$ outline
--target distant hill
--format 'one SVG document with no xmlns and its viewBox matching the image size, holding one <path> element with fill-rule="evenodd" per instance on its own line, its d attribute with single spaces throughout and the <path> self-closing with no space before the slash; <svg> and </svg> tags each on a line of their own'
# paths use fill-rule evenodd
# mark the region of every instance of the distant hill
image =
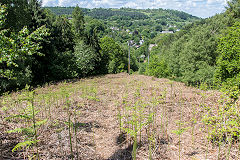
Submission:
<svg viewBox="0 0 240 160">
<path fill-rule="evenodd" d="M 127 29 L 133 32 L 136 30 L 142 32 L 145 30 L 145 37 L 153 38 L 155 36 L 163 30 L 168 30 L 177 31 L 181 29 L 186 25 L 199 20 L 202 18 L 197 17 L 181 11 L 166 9 L 137 9 L 125 8 L 117 9 L 107 8 L 109 9 L 101 8 L 97 8 L 91 9 L 81 8 L 86 17 L 91 17 L 102 21 L 108 28 L 112 27 L 122 29 Z M 70 18 L 73 10 L 74 10 L 74 7 L 44 7 L 47 9 L 51 10 L 54 14 L 59 15 L 66 15 Z"/>
<path fill-rule="evenodd" d="M 94 18 L 101 19 L 106 19 L 110 18 L 114 16 L 121 16 L 122 18 L 139 19 L 153 18 L 154 19 L 166 19 L 168 18 L 172 20 L 185 21 L 189 21 L 199 19 L 198 17 L 190 15 L 190 14 L 180 11 L 168 9 L 160 9 L 162 8 L 156 9 L 134 9 L 128 8 L 114 9 L 108 8 L 110 9 L 98 8 L 90 9 L 82 8 L 82 9 L 85 14 Z M 43 7 L 50 10 L 55 14 L 58 15 L 71 15 L 73 10 L 74 10 L 74 7 Z"/>
</svg>

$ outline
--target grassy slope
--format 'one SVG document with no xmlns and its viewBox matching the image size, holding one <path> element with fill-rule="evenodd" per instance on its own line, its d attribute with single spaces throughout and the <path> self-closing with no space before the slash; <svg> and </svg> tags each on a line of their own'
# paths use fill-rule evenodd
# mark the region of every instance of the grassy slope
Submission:
<svg viewBox="0 0 240 160">
<path fill-rule="evenodd" d="M 37 119 L 49 119 L 47 123 L 39 129 L 40 138 L 39 147 L 41 159 L 66 159 L 70 155 L 68 131 L 66 123 L 67 119 L 65 100 L 62 97 L 63 90 L 70 94 L 71 108 L 72 113 L 76 109 L 77 114 L 76 119 L 71 118 L 78 130 L 77 135 L 77 141 L 78 151 L 80 159 L 129 159 L 131 152 L 131 140 L 124 141 L 121 145 L 117 144 L 117 140 L 120 133 L 118 126 L 118 107 L 123 108 L 123 97 L 131 105 L 135 100 L 135 93 L 138 87 L 140 92 L 141 98 L 147 106 L 146 113 L 151 105 L 152 98 L 162 96 L 166 90 L 166 99 L 159 104 L 154 106 L 156 110 L 156 124 L 154 129 L 156 130 L 156 147 L 153 151 L 153 159 L 170 159 L 174 160 L 178 159 L 178 149 L 179 143 L 178 136 L 172 132 L 178 128 L 176 122 L 180 120 L 184 123 L 183 127 L 192 127 L 192 119 L 195 114 L 196 122 L 194 136 L 194 143 L 192 143 L 191 128 L 181 135 L 181 158 L 185 160 L 189 159 L 193 159 L 197 160 L 204 159 L 207 147 L 206 129 L 201 121 L 202 115 L 207 114 L 203 106 L 207 106 L 215 109 L 220 94 L 215 91 L 204 91 L 186 86 L 182 83 L 170 82 L 166 79 L 160 79 L 139 75 L 116 74 L 118 75 L 109 75 L 87 79 L 82 79 L 75 82 L 65 83 L 61 83 L 36 89 L 35 105 L 39 111 Z M 20 134 L 7 134 L 6 130 L 24 126 L 16 121 L 12 121 L 8 122 L 3 119 L 10 115 L 20 113 L 25 107 L 24 103 L 15 103 L 22 93 L 14 93 L 10 95 L 1 97 L 0 113 L 1 117 L 0 122 L 0 138 L 1 142 L 0 149 L 3 159 L 11 157 L 22 157 L 32 152 L 19 151 L 18 153 L 11 153 L 12 147 L 23 138 Z M 148 126 L 144 126 L 142 138 L 143 145 L 138 150 L 137 159 L 148 159 L 148 142 L 145 131 Z M 213 146 L 209 148 L 208 159 L 212 160 L 217 159 L 218 148 Z M 74 152 L 76 156 L 75 147 L 76 141 L 73 139 Z M 234 146 L 231 155 L 234 155 L 236 147 Z M 50 106 L 50 115 L 48 113 Z M 202 95 L 206 96 L 205 100 Z"/>
</svg>

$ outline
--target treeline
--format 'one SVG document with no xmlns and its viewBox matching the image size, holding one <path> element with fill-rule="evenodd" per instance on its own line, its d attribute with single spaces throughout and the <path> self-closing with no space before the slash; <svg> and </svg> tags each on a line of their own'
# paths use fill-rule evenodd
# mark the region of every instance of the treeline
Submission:
<svg viewBox="0 0 240 160">
<path fill-rule="evenodd" d="M 57 7 L 43 7 L 43 9 L 45 9 L 49 10 L 54 14 L 59 16 L 63 15 L 67 15 L 71 16 L 73 11 L 75 7 L 61 7 L 55 6 Z M 81 9 L 85 16 L 86 15 L 91 11 L 91 9 L 83 8 L 82 8 Z"/>
<path fill-rule="evenodd" d="M 132 20 L 136 20 L 149 18 L 148 16 L 143 13 L 134 11 L 131 12 L 118 10 L 107 9 L 99 8 L 95 8 L 97 9 L 92 9 L 92 11 L 88 13 L 88 15 L 94 18 L 101 19 L 107 19 L 114 16 L 115 17 L 120 18 L 118 19 Z"/>
<path fill-rule="evenodd" d="M 239 1 L 233 0 L 228 4 L 228 8 L 226 12 L 207 19 L 202 20 L 186 26 L 184 29 L 177 33 L 170 35 L 161 35 L 154 39 L 158 46 L 151 52 L 151 56 L 150 65 L 146 68 L 146 73 L 158 77 L 167 77 L 184 82 L 189 85 L 207 84 L 210 86 L 225 88 L 233 94 L 237 95 L 239 93 L 240 85 L 239 81 L 240 73 L 239 65 L 240 61 L 240 49 L 239 11 L 238 9 L 240 5 Z"/>
<path fill-rule="evenodd" d="M 7 0 L 1 2 L 0 23 L 0 43 L 1 47 L 0 64 L 0 76 L 1 92 L 23 87 L 27 84 L 32 85 L 37 85 L 52 81 L 57 81 L 65 79 L 78 78 L 92 75 L 110 73 L 117 73 L 127 70 L 127 46 L 121 45 L 114 41 L 112 38 L 108 37 L 105 31 L 106 28 L 102 22 L 92 18 L 86 20 L 83 11 L 78 7 L 74 8 L 71 22 L 66 16 L 58 16 L 47 10 L 43 9 L 37 0 Z M 137 70 L 136 61 L 132 55 L 132 63 L 133 69 Z"/>
<path fill-rule="evenodd" d="M 133 9 L 132 9 L 129 11 L 128 11 L 121 9 L 111 9 L 97 8 L 91 9 L 81 8 L 85 15 L 90 16 L 97 19 L 105 19 L 103 20 L 110 18 L 114 16 L 114 17 L 118 17 L 121 19 L 136 20 L 140 19 L 144 19 L 149 18 L 146 14 L 142 13 L 143 12 L 136 11 Z M 54 14 L 59 15 L 69 15 L 71 16 L 73 11 L 75 7 L 45 7 L 43 8 L 51 10 Z"/>
<path fill-rule="evenodd" d="M 134 9 L 128 8 L 112 9 L 98 8 L 92 9 L 88 9 L 82 8 L 83 11 L 86 16 L 90 16 L 100 20 L 104 20 L 107 26 L 115 26 L 119 28 L 126 27 L 129 29 L 138 28 L 141 30 L 147 29 L 155 31 L 155 26 L 159 26 L 163 28 L 164 29 L 168 29 L 169 27 L 173 27 L 173 29 L 175 25 L 175 30 L 180 29 L 187 23 L 195 21 L 199 19 L 198 17 L 190 15 L 190 14 L 180 11 L 173 10 L 167 9 Z M 72 7 L 43 7 L 50 10 L 54 13 L 58 15 L 61 15 L 65 14 L 71 17 L 71 13 L 74 8 Z M 139 25 L 145 26 L 145 28 L 140 26 Z"/>
<path fill-rule="evenodd" d="M 115 9 L 107 8 L 109 9 L 101 8 L 97 8 L 91 9 L 81 8 L 85 15 L 86 14 L 87 16 L 91 16 L 98 19 L 107 19 L 113 16 L 119 16 L 122 18 L 126 17 L 137 20 L 137 19 L 156 18 L 160 19 L 161 18 L 169 18 L 174 19 L 179 18 L 184 20 L 199 19 L 198 17 L 190 15 L 190 14 L 180 11 L 169 9 L 161 9 L 163 8 L 155 9 L 139 9 L 125 8 Z M 75 7 L 43 7 L 50 10 L 55 14 L 58 15 L 71 15 Z"/>
</svg>

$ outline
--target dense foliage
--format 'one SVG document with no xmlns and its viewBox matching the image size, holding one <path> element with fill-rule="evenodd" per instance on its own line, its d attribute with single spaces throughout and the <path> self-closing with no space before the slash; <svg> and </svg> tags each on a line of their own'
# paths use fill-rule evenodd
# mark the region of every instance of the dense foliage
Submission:
<svg viewBox="0 0 240 160">
<path fill-rule="evenodd" d="M 119 44 L 109 35 L 108 28 L 103 21 L 84 15 L 87 10 L 76 7 L 72 10 L 71 18 L 64 15 L 56 15 L 49 10 L 41 8 L 41 4 L 36 0 L 12 0 L 10 1 L 1 1 L 0 26 L 0 40 L 1 48 L 0 71 L 1 75 L 0 80 L 1 85 L 0 92 L 24 87 L 27 84 L 32 85 L 36 85 L 52 81 L 57 81 L 65 79 L 79 78 L 91 75 L 110 73 L 117 73 L 126 71 L 128 62 L 127 58 L 128 48 L 127 43 Z M 131 49 L 131 63 L 133 71 L 139 70 L 136 64 L 135 50 Z M 119 13 L 125 15 L 129 13 Z"/>
<path fill-rule="evenodd" d="M 216 62 L 217 52 L 216 52 L 218 36 L 221 30 L 225 27 L 225 23 L 228 18 L 223 15 L 218 15 L 209 19 L 203 20 L 197 23 L 188 26 L 183 30 L 173 35 L 167 36 L 162 36 L 157 39 L 158 47 L 153 50 L 152 54 L 156 54 L 160 53 L 160 58 L 167 62 L 167 69 L 172 77 L 176 77 L 180 80 L 189 84 L 194 84 L 202 82 L 206 82 L 211 83 L 213 80 L 213 76 L 215 68 Z"/>
<path fill-rule="evenodd" d="M 240 33 L 240 23 L 238 22 L 236 22 L 233 26 L 228 28 L 226 31 L 226 36 L 225 34 L 222 38 L 221 36 L 218 46 L 218 52 L 220 55 L 217 62 L 217 67 L 215 75 L 216 80 L 218 80 L 222 82 L 230 81 L 234 81 L 238 82 L 240 77 L 240 65 L 239 67 L 240 59 L 240 41 L 239 37 Z"/>
<path fill-rule="evenodd" d="M 229 6 L 226 12 L 207 19 L 201 20 L 186 26 L 181 31 L 171 35 L 160 35 L 155 38 L 154 41 L 158 46 L 152 50 L 150 64 L 146 72 L 147 74 L 159 77 L 170 77 L 190 85 L 198 85 L 202 83 L 207 83 L 208 85 L 223 86 L 229 88 L 236 86 L 234 90 L 239 89 L 239 55 L 240 51 L 239 46 L 239 17 L 237 16 L 239 12 L 239 2 L 234 0 L 234 1 L 229 2 Z M 157 61 L 154 55 L 158 55 L 159 59 Z M 163 70 L 168 74 L 161 74 Z M 159 70 L 157 75 L 155 70 Z"/>
<path fill-rule="evenodd" d="M 108 71 L 108 73 L 119 73 L 125 71 L 123 70 L 127 70 L 127 55 L 125 51 L 124 53 L 119 44 L 118 45 L 112 38 L 108 37 L 105 37 L 101 39 L 100 48 L 101 46 L 101 53 L 104 58 L 105 56 L 106 61 L 104 62 L 107 64 L 105 64 Z"/>
<path fill-rule="evenodd" d="M 138 44 L 140 39 L 150 39 L 155 37 L 159 33 L 163 30 L 170 30 L 175 31 L 181 28 L 187 24 L 199 19 L 199 18 L 191 15 L 184 12 L 174 10 L 166 9 L 133 9 L 129 8 L 113 9 L 106 9 L 102 8 L 88 9 L 83 8 L 82 10 L 87 17 L 92 17 L 101 21 L 104 22 L 107 28 L 106 32 L 116 39 L 118 41 L 123 42 L 129 39 L 134 39 Z M 45 7 L 48 9 L 59 15 L 67 15 L 68 17 L 72 17 L 71 12 L 75 8 L 71 7 Z M 136 33 L 138 34 L 131 34 Z"/>
<path fill-rule="evenodd" d="M 7 89 L 10 87 L 20 87 L 25 85 L 31 83 L 32 79 L 32 70 L 33 54 L 40 56 L 44 55 L 38 51 L 41 49 L 40 43 L 44 37 L 48 35 L 48 30 L 43 26 L 39 28 L 32 33 L 25 27 L 18 32 L 14 32 L 10 33 L 9 30 L 3 28 L 6 18 L 6 10 L 4 6 L 0 6 L 0 47 L 1 45 L 0 52 L 1 52 L 0 59 L 0 83 L 1 85 L 0 90 L 2 91 Z"/>
<path fill-rule="evenodd" d="M 218 85 L 224 84 L 223 85 L 222 89 L 226 91 L 225 92 L 229 93 L 231 98 L 237 99 L 240 94 L 240 66 L 239 68 L 240 60 L 240 24 L 238 20 L 237 22 L 235 22 L 233 26 L 227 28 L 222 37 L 220 38 L 217 49 L 218 49 L 219 56 L 217 60 L 217 64 L 214 76 L 215 83 Z"/>
<path fill-rule="evenodd" d="M 17 0 L 15 1 L 3 1 L 6 12 L 1 11 L 1 43 L 5 46 L 1 48 L 1 70 L 1 90 L 4 91 L 13 88 L 22 87 L 26 84 L 36 84 L 65 79 L 82 77 L 92 75 L 110 73 L 117 73 L 127 71 L 128 57 L 128 51 L 131 55 L 131 69 L 138 72 L 158 77 L 168 77 L 185 82 L 190 85 L 197 85 L 201 83 L 206 83 L 209 85 L 221 85 L 223 81 L 226 85 L 238 87 L 239 72 L 238 63 L 239 41 L 239 23 L 237 22 L 239 15 L 239 2 L 236 0 L 231 1 L 226 12 L 207 19 L 200 19 L 183 12 L 173 10 L 155 9 L 132 9 L 128 8 L 114 9 L 82 9 L 78 7 L 51 7 L 41 8 L 41 4 L 36 0 Z M 158 34 L 164 31 L 172 31 L 176 34 Z M 152 43 L 157 44 L 152 50 L 148 47 Z M 149 50 L 151 50 L 150 57 L 150 65 L 146 64 L 148 61 Z M 13 19 L 17 19 L 16 24 Z"/>
</svg>

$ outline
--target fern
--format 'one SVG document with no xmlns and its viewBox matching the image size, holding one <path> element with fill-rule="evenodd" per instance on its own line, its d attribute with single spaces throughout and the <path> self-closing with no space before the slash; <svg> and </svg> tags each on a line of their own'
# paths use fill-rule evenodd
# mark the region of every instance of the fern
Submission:
<svg viewBox="0 0 240 160">
<path fill-rule="evenodd" d="M 16 145 L 12 150 L 12 152 L 16 151 L 20 149 L 26 148 L 27 149 L 34 144 L 37 144 L 35 143 L 39 142 L 39 140 L 35 140 L 31 141 L 33 140 L 29 140 L 27 141 L 21 142 Z"/>
<path fill-rule="evenodd" d="M 36 124 L 36 127 L 39 127 L 44 124 L 48 121 L 48 119 L 44 119 L 44 120 L 36 122 L 35 126 Z"/>
<path fill-rule="evenodd" d="M 9 133 L 23 133 L 25 135 L 30 136 L 34 136 L 34 129 L 32 127 L 28 127 L 26 128 L 15 128 L 17 129 L 6 131 Z"/>
<path fill-rule="evenodd" d="M 13 115 L 6 118 L 4 119 L 8 121 L 9 120 L 17 118 L 24 119 L 26 119 L 31 120 L 32 118 L 32 116 L 30 115 L 25 115 L 27 114 L 23 115 Z"/>
</svg>

